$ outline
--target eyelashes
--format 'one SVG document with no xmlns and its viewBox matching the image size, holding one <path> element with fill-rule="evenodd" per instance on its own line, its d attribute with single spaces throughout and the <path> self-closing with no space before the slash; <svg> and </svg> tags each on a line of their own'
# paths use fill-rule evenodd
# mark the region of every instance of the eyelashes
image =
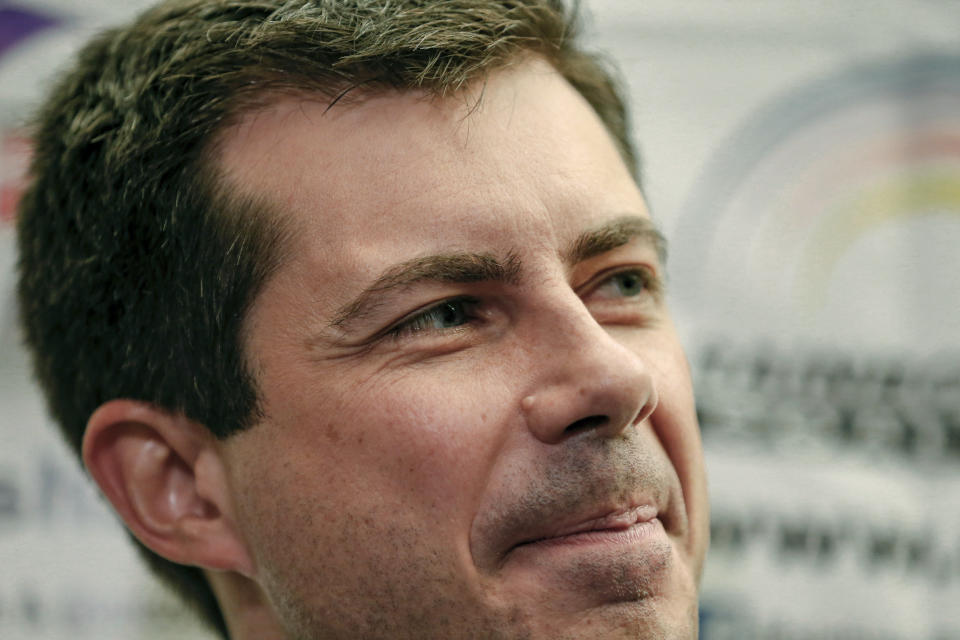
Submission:
<svg viewBox="0 0 960 640">
<path fill-rule="evenodd" d="M 472 322 L 478 321 L 480 317 L 478 311 L 480 300 L 467 296 L 452 297 L 430 306 L 423 310 L 415 312 L 394 325 L 387 331 L 387 335 L 393 338 L 404 338 L 426 333 L 447 333 L 458 330 Z"/>
</svg>

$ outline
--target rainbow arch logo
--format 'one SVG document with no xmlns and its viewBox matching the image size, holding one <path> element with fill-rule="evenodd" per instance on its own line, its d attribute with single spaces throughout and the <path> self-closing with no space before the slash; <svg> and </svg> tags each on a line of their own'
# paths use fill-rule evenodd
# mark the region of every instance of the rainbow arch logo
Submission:
<svg viewBox="0 0 960 640">
<path fill-rule="evenodd" d="M 800 87 L 758 110 L 716 150 L 681 211 L 675 241 L 674 283 L 679 308 L 699 334 L 729 334 L 783 342 L 852 343 L 870 346 L 958 346 L 960 337 L 960 57 L 926 55 L 861 65 Z"/>
</svg>

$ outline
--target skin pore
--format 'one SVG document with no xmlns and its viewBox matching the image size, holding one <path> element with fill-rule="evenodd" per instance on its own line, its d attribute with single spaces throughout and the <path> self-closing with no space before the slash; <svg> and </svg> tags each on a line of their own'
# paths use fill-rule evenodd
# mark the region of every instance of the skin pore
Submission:
<svg viewBox="0 0 960 640">
<path fill-rule="evenodd" d="M 479 85 L 443 99 L 414 92 L 386 92 L 332 108 L 307 96 L 284 96 L 243 118 L 217 141 L 218 163 L 228 182 L 247 195 L 265 194 L 295 230 L 283 263 L 263 288 L 246 319 L 246 352 L 261 393 L 264 416 L 254 427 L 221 441 L 203 441 L 211 499 L 227 526 L 216 530 L 228 551 L 206 564 L 202 553 L 185 557 L 208 571 L 234 638 L 695 638 L 696 593 L 707 543 L 707 502 L 702 458 L 688 369 L 663 297 L 663 246 L 640 193 L 606 131 L 587 103 L 547 63 L 530 58 L 496 72 Z"/>
</svg>

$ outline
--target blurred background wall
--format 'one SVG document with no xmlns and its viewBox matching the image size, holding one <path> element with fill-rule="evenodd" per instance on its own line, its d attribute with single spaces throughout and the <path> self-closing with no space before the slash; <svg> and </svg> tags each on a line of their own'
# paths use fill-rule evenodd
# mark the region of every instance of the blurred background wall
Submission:
<svg viewBox="0 0 960 640">
<path fill-rule="evenodd" d="M 645 189 L 655 214 L 671 240 L 670 284 L 676 318 L 690 349 L 711 483 L 713 543 L 704 579 L 701 613 L 702 639 L 960 639 L 960 251 L 960 3 L 950 0 L 589 0 L 588 40 L 618 63 L 631 92 L 636 136 L 643 152 Z M 32 385 L 17 333 L 13 295 L 13 208 L 30 151 L 23 118 L 36 105 L 49 78 L 90 34 L 133 15 L 144 1 L 0 0 L 0 637 L 7 639 L 208 638 L 141 569 L 121 530 L 61 444 Z"/>
</svg>

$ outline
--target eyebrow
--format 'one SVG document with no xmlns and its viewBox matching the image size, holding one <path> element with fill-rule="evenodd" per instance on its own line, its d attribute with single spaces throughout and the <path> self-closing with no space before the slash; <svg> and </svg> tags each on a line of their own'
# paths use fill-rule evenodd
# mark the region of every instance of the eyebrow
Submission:
<svg viewBox="0 0 960 640">
<path fill-rule="evenodd" d="M 634 240 L 639 240 L 652 246 L 656 252 L 660 263 L 665 264 L 667 256 L 667 241 L 664 235 L 649 218 L 631 215 L 613 219 L 583 233 L 573 242 L 563 254 L 564 260 L 569 264 L 576 264 L 623 246 Z"/>
<path fill-rule="evenodd" d="M 467 283 L 472 282 L 500 282 L 515 284 L 519 279 L 522 264 L 516 253 L 511 251 L 502 259 L 490 253 L 455 252 L 415 258 L 390 267 L 356 297 L 337 311 L 330 322 L 330 326 L 338 328 L 372 313 L 382 301 L 384 292 L 405 288 L 421 282 Z M 650 219 L 638 216 L 623 216 L 604 223 L 579 235 L 560 256 L 569 264 L 573 265 L 605 253 L 638 239 L 653 246 L 662 264 L 666 257 L 666 239 Z"/>
</svg>

